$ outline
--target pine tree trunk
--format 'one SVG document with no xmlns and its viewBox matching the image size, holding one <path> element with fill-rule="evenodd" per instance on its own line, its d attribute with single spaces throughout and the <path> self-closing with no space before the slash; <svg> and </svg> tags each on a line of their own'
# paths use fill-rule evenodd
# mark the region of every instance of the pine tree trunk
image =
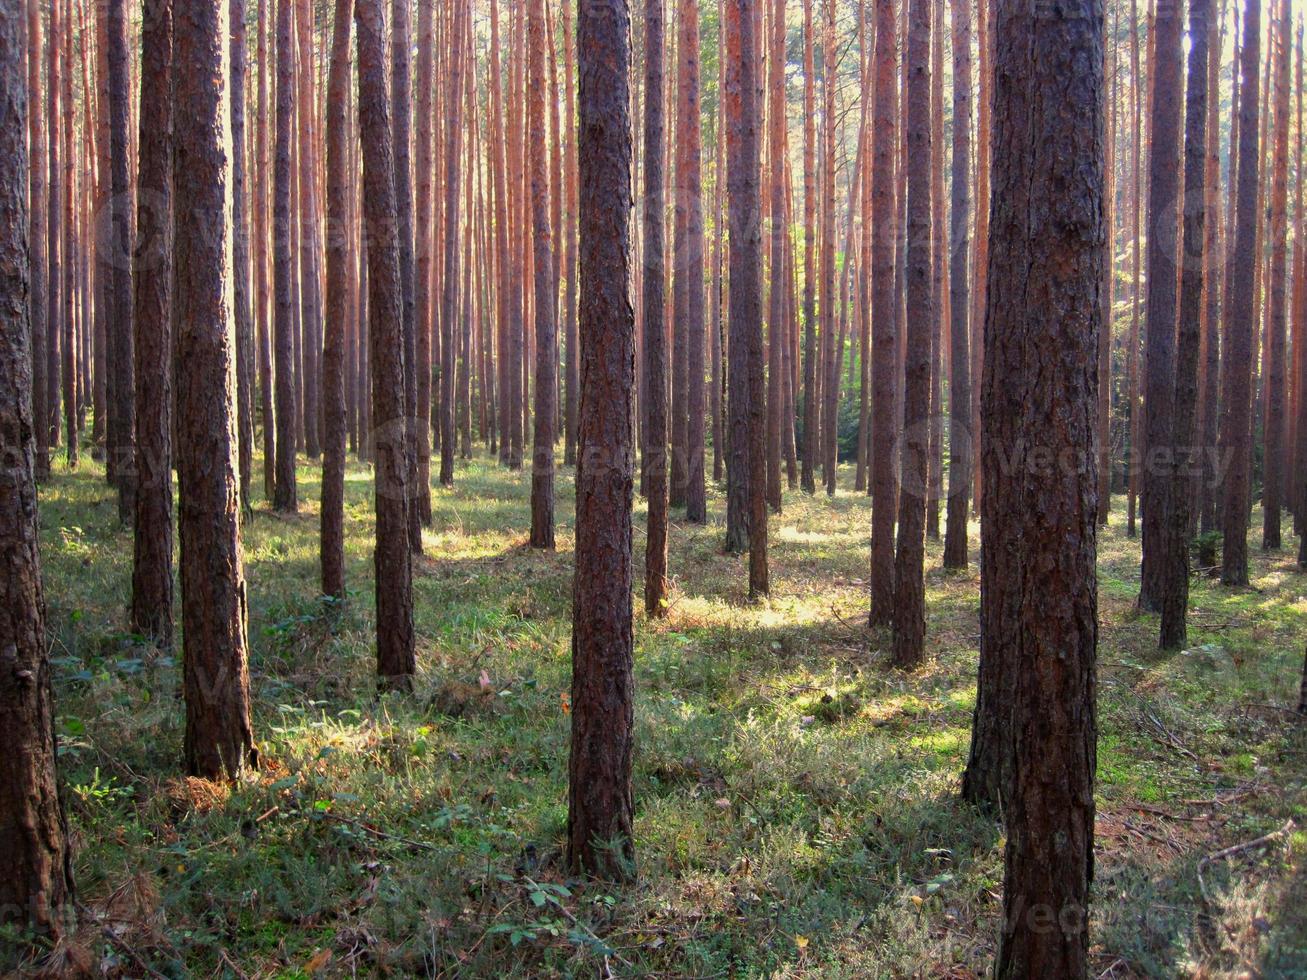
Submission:
<svg viewBox="0 0 1307 980">
<path fill-rule="evenodd" d="M 27 54 L 29 177 L 29 294 L 30 326 L 29 335 L 33 376 L 31 397 L 33 418 L 39 422 L 35 427 L 34 479 L 45 480 L 50 474 L 49 432 L 39 421 L 44 418 L 47 387 L 47 370 L 45 350 L 47 326 L 47 202 L 45 147 L 46 139 L 42 83 L 43 50 L 41 0 L 27 0 L 28 8 Z"/>
<path fill-rule="evenodd" d="M 295 314 L 292 274 L 292 196 L 291 144 L 295 97 L 294 78 L 294 53 L 292 48 L 293 0 L 277 0 L 276 55 L 277 62 L 273 221 L 272 234 L 274 256 L 275 406 L 276 423 L 274 508 L 280 512 L 297 511 L 296 456 L 298 425 L 294 318 Z"/>
<path fill-rule="evenodd" d="M 120 520 L 127 524 L 134 518 L 136 477 L 134 463 L 134 365 L 133 361 L 131 236 L 132 220 L 130 212 L 132 197 L 129 154 L 130 97 L 129 54 L 126 0 L 108 0 L 108 50 L 110 85 L 109 97 L 114 251 L 109 329 L 111 353 L 110 378 L 112 407 L 110 417 Z M 52 182 L 55 171 L 52 154 Z"/>
<path fill-rule="evenodd" d="M 229 6 L 222 0 L 190 0 L 176 6 L 173 55 L 175 236 L 174 306 L 177 360 L 186 367 L 177 373 L 180 567 L 184 641 L 185 749 L 187 772 L 206 779 L 235 779 L 258 762 L 250 721 L 247 631 L 247 598 L 239 524 L 236 410 L 234 399 L 236 358 L 229 326 L 228 286 L 232 257 L 229 227 L 231 196 L 227 150 L 231 134 L 225 90 L 229 83 Z"/>
<path fill-rule="evenodd" d="M 454 425 L 455 375 L 456 368 L 454 324 L 457 316 L 458 286 L 459 173 L 461 148 L 462 71 L 463 43 L 459 40 L 450 43 L 449 100 L 445 147 L 446 184 L 445 189 L 444 266 L 442 275 L 440 405 L 440 446 L 441 458 L 439 476 L 441 486 L 452 486 L 454 477 L 454 457 L 457 449 Z M 461 19 L 467 0 L 458 0 L 452 30 L 463 31 Z"/>
<path fill-rule="evenodd" d="M 687 422 L 686 518 L 690 523 L 703 524 L 707 521 L 705 461 L 704 322 L 704 251 L 700 77 L 700 13 L 698 0 L 681 0 L 680 53 L 680 103 L 677 143 L 681 156 L 678 166 L 678 180 L 684 189 L 687 211 L 684 261 L 677 264 L 677 273 L 686 279 L 687 390 L 686 394 Z"/>
<path fill-rule="evenodd" d="M 245 14 L 245 0 L 229 0 L 231 24 L 230 50 L 231 66 L 230 93 L 232 137 L 233 293 L 236 336 L 239 486 L 242 506 L 247 512 L 252 508 L 251 497 L 254 431 L 253 412 L 254 386 L 254 333 L 251 304 L 249 274 L 250 237 L 247 220 L 246 135 L 245 107 L 247 66 Z"/>
<path fill-rule="evenodd" d="M 804 0 L 804 110 L 803 117 L 804 139 L 804 291 L 803 306 L 804 328 L 804 423 L 803 450 L 800 482 L 804 493 L 815 493 L 815 469 L 818 453 L 819 405 L 817 360 L 818 356 L 815 300 L 816 206 L 815 68 L 814 61 L 815 30 L 812 9 L 813 0 Z"/>
<path fill-rule="evenodd" d="M 573 599 L 573 662 L 567 859 L 571 869 L 619 881 L 634 878 L 632 767 L 633 734 L 632 531 L 635 340 L 634 314 L 628 294 L 632 155 L 630 108 L 630 25 L 627 0 L 594 0 L 579 7 L 577 32 L 579 61 L 580 298 L 581 386 L 576 503 L 576 562 Z"/>
</svg>

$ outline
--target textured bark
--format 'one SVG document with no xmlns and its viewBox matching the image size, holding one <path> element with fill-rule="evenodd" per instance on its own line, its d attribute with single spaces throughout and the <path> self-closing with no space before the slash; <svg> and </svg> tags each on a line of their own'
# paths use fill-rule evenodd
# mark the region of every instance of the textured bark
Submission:
<svg viewBox="0 0 1307 980">
<path fill-rule="evenodd" d="M 294 54 L 292 46 L 293 0 L 277 0 L 276 50 L 277 56 L 273 223 L 272 227 L 274 287 L 276 458 L 273 504 L 278 511 L 291 512 L 297 511 L 296 452 L 298 421 L 295 379 L 298 372 L 294 347 L 294 322 L 295 312 L 292 277 L 291 146 L 295 96 L 294 79 Z"/>
<path fill-rule="evenodd" d="M 322 392 L 324 415 L 323 466 L 320 529 L 321 586 L 324 595 L 345 599 L 343 506 L 346 445 L 344 351 L 350 301 L 348 267 L 349 259 L 348 142 L 351 130 L 348 124 L 348 92 L 350 81 L 350 30 L 353 13 L 353 0 L 339 0 L 335 3 L 326 110 L 326 203 L 327 207 L 326 306 L 322 360 Z"/>
<path fill-rule="evenodd" d="M 803 307 L 804 329 L 804 423 L 803 450 L 800 481 L 803 492 L 815 493 L 815 471 L 818 449 L 819 406 L 817 361 L 818 357 L 815 298 L 816 205 L 817 201 L 816 180 L 814 25 L 811 0 L 804 0 L 804 94 L 803 98 L 804 160 L 804 288 Z"/>
<path fill-rule="evenodd" d="M 893 0 L 876 0 L 875 81 L 874 131 L 880 136 L 875 140 L 871 176 L 874 213 L 878 228 L 874 235 L 871 260 L 873 336 L 873 419 L 871 462 L 871 481 L 873 501 L 871 555 L 871 625 L 889 624 L 893 618 L 894 601 L 895 449 L 898 428 L 894 419 L 898 341 L 895 328 L 895 219 L 894 142 L 887 134 L 893 132 L 898 115 L 895 73 L 895 12 Z"/>
<path fill-rule="evenodd" d="M 61 363 L 66 459 L 70 470 L 75 470 L 79 462 L 78 401 L 77 386 L 78 364 L 77 310 L 80 288 L 78 271 L 80 264 L 79 250 L 78 203 L 79 191 L 77 175 L 78 156 L 74 126 L 73 75 L 73 10 L 71 0 L 63 0 L 65 28 L 63 32 L 63 90 L 61 95 L 63 154 L 63 216 L 62 309 Z M 131 390 L 125 393 L 125 400 L 132 400 Z"/>
<path fill-rule="evenodd" d="M 994 975 L 1001 978 L 1083 977 L 1088 967 L 1087 903 L 1093 864 L 1095 746 L 1096 574 L 1096 461 L 1092 448 L 1097 419 L 1097 353 L 1106 244 L 1103 187 L 1103 7 L 1091 0 L 1049 11 L 1000 0 L 996 25 L 991 246 L 985 331 L 980 679 L 971 757 L 963 785 L 967 798 L 1001 806 L 1006 820 L 1004 916 Z"/>
<path fill-rule="evenodd" d="M 416 417 L 419 421 L 416 446 L 417 458 L 417 491 L 415 503 L 421 525 L 431 527 L 432 511 L 430 486 L 431 476 L 432 439 L 439 435 L 433 403 L 433 379 L 440 366 L 440 296 L 435 293 L 439 240 L 437 224 L 439 181 L 435 151 L 438 129 L 433 117 L 436 101 L 434 73 L 436 34 L 434 0 L 420 0 L 418 7 L 415 140 L 416 179 L 414 225 L 416 232 L 414 299 L 416 378 Z"/>
<path fill-rule="evenodd" d="M 935 542 L 940 539 L 940 518 L 939 497 L 942 486 L 943 427 L 941 423 L 944 322 L 949 314 L 948 280 L 949 270 L 945 257 L 948 253 L 949 242 L 944 201 L 944 127 L 943 92 L 944 0 L 932 0 L 930 112 L 931 124 L 931 284 L 932 306 L 929 371 L 927 505 L 925 527 L 927 538 Z"/>
<path fill-rule="evenodd" d="M 254 209 L 254 265 L 259 357 L 259 387 L 262 434 L 264 494 L 269 501 L 275 497 L 276 468 L 272 334 L 268 288 L 269 263 L 268 248 L 269 203 L 268 198 L 269 170 L 272 162 L 268 152 L 269 110 L 269 77 L 274 68 L 269 57 L 267 44 L 269 31 L 267 8 L 271 0 L 258 0 L 257 56 L 259 67 L 255 149 L 257 162 L 253 170 L 255 182 Z"/>
<path fill-rule="evenodd" d="M 782 412 L 785 404 L 783 363 L 786 331 L 785 255 L 787 230 L 784 187 L 785 47 L 785 0 L 777 0 L 771 9 L 768 63 L 768 164 L 770 173 L 769 204 L 771 228 L 770 251 L 770 276 L 767 357 L 768 361 L 767 464 L 767 497 L 773 512 L 781 513 L 783 501 L 780 476 L 782 445 Z"/>
<path fill-rule="evenodd" d="M 174 305 L 177 359 L 187 369 L 177 372 L 177 446 L 181 585 L 184 639 L 185 751 L 187 772 L 206 779 L 234 779 L 259 762 L 250 724 L 247 631 L 247 599 L 239 525 L 236 447 L 235 359 L 228 301 L 232 255 L 229 225 L 231 198 L 228 151 L 231 136 L 226 88 L 229 83 L 229 8 L 225 0 L 190 0 L 175 7 L 173 56 L 175 236 Z"/>
<path fill-rule="evenodd" d="M 28 189 L 29 165 L 27 151 L 28 78 L 24 68 L 27 12 L 19 0 L 8 0 L 0 5 L 0 89 L 7 93 L 0 103 L 0 283 L 0 424 L 7 452 L 5 479 L 0 483 L 0 685 L 0 733 L 6 747 L 0 766 L 0 858 L 6 873 L 0 877 L 0 920 L 57 940 L 72 928 L 73 888 L 67 830 L 57 782 L 55 720 L 45 630 L 45 611 L 39 556 L 32 403 L 32 355 L 29 318 Z"/>
<path fill-rule="evenodd" d="M 1273 160 L 1270 180 L 1270 261 L 1267 297 L 1268 306 L 1263 374 L 1265 378 L 1263 497 L 1263 549 L 1278 549 L 1281 545 L 1281 512 L 1285 466 L 1286 414 L 1284 410 L 1286 384 L 1287 284 L 1288 242 L 1287 206 L 1289 155 L 1290 68 L 1292 58 L 1289 5 L 1287 0 L 1280 0 L 1279 15 L 1271 28 L 1271 43 L 1275 49 Z"/>
<path fill-rule="evenodd" d="M 239 487 L 242 506 L 247 512 L 251 509 L 254 427 L 253 415 L 255 346 L 250 290 L 250 244 L 247 201 L 246 152 L 247 147 L 245 110 L 247 65 L 245 13 L 246 0 L 229 0 L 231 25 L 230 46 L 231 75 L 230 92 L 232 139 L 232 178 L 233 293 L 236 346 Z"/>
<path fill-rule="evenodd" d="M 545 94 L 548 86 L 545 70 L 545 23 L 544 0 L 529 0 L 528 13 L 529 76 L 527 108 L 535 306 L 535 390 L 532 469 L 531 474 L 531 519 L 530 542 L 532 547 L 550 549 L 554 548 L 554 438 L 557 409 L 556 382 L 557 343 L 556 338 L 556 288 L 551 223 L 549 177 L 546 132 Z"/>
<path fill-rule="evenodd" d="M 1203 541 L 1198 558 L 1201 567 L 1212 568 L 1216 562 L 1213 535 L 1216 511 L 1216 466 L 1211 454 L 1216 448 L 1219 399 L 1221 290 L 1224 246 L 1219 191 L 1221 176 L 1220 143 L 1220 72 L 1225 39 L 1223 2 L 1221 15 L 1209 16 L 1207 144 L 1205 171 L 1205 210 L 1203 345 L 1199 419 L 1196 445 L 1204 454 L 1197 475 L 1199 486 L 1198 530 Z"/>
<path fill-rule="evenodd" d="M 135 518 L 131 612 L 132 629 L 168 648 L 173 638 L 173 602 L 172 394 L 173 156 L 173 102 L 172 91 L 173 0 L 148 0 L 143 12 L 142 63 L 137 230 L 140 246 L 135 254 L 136 466 L 138 477 Z"/>
<path fill-rule="evenodd" d="M 456 446 L 454 428 L 455 342 L 454 325 L 457 314 L 458 288 L 458 201 L 461 142 L 461 79 L 463 44 L 459 42 L 450 45 L 449 78 L 449 101 L 445 151 L 446 169 L 444 246 L 445 250 L 442 283 L 440 402 L 441 458 L 439 478 L 442 485 L 449 486 L 453 483 Z M 463 31 L 462 19 L 465 14 L 466 0 L 458 0 L 452 31 Z"/>
<path fill-rule="evenodd" d="M 567 146 L 565 152 L 564 218 L 566 226 L 566 260 L 564 274 L 565 290 L 566 374 L 564 419 L 565 441 L 564 461 L 566 465 L 576 465 L 577 416 L 579 400 L 579 341 L 577 323 L 577 257 L 578 251 L 577 128 L 576 120 L 575 35 L 572 26 L 572 4 L 563 2 L 560 6 L 564 41 L 564 68 L 566 99 L 566 120 Z"/>
<path fill-rule="evenodd" d="M 395 196 L 395 165 L 386 72 L 383 0 L 356 0 L 355 16 L 359 65 L 358 119 L 363 150 L 363 202 L 368 267 L 367 271 L 376 519 L 375 575 L 378 675 L 383 686 L 408 689 L 415 671 L 411 553 L 409 545 L 407 511 L 412 496 L 407 481 L 405 376 L 398 229 Z"/>
<path fill-rule="evenodd" d="M 924 587 L 924 538 L 929 446 L 930 338 L 934 316 L 931 282 L 931 171 L 924 162 L 930 160 L 930 75 L 931 0 L 909 0 L 906 72 L 907 123 L 906 134 L 908 158 L 923 162 L 909 169 L 907 183 L 907 253 L 906 257 L 907 347 L 904 381 L 904 440 L 902 449 L 895 576 L 893 664 L 908 670 L 919 664 L 924 654 L 925 616 Z"/>
<path fill-rule="evenodd" d="M 593 0 L 578 9 L 580 216 L 580 293 L 581 391 L 576 513 L 576 562 L 573 599 L 573 663 L 567 860 L 572 870 L 618 880 L 634 878 L 632 766 L 633 735 L 632 532 L 631 521 L 634 469 L 633 425 L 635 376 L 635 323 L 628 288 L 630 268 L 629 214 L 632 206 L 629 21 L 627 0 Z"/>
<path fill-rule="evenodd" d="M 504 153 L 505 135 L 499 45 L 498 0 L 490 0 L 490 40 L 489 61 L 490 117 L 487 136 L 487 151 L 493 191 L 495 249 L 497 272 L 496 294 L 497 306 L 497 355 L 496 359 L 498 396 L 499 460 L 504 466 L 510 463 L 511 426 L 510 413 L 511 380 L 509 374 L 509 308 L 511 296 L 507 221 L 507 197 Z"/>
<path fill-rule="evenodd" d="M 1146 449 L 1142 474 L 1142 558 L 1139 609 L 1159 612 L 1165 595 L 1173 588 L 1172 500 L 1174 403 L 1176 386 L 1176 308 L 1178 201 L 1180 197 L 1180 125 L 1183 113 L 1182 70 L 1183 6 L 1176 0 L 1165 0 L 1157 5 L 1150 76 L 1153 83 L 1148 183 L 1147 294 L 1145 350 L 1144 441 Z"/>
<path fill-rule="evenodd" d="M 678 153 L 677 178 L 683 190 L 686 210 L 685 254 L 676 266 L 678 276 L 684 277 L 686 285 L 685 332 L 687 347 L 686 409 L 687 413 L 685 502 L 687 521 L 703 525 L 707 520 L 705 462 L 704 343 L 704 248 L 700 82 L 700 40 L 698 0 L 681 0 L 680 15 Z"/>
<path fill-rule="evenodd" d="M 1260 136 L 1258 127 L 1261 0 L 1248 0 L 1245 6 L 1242 42 L 1237 167 L 1237 206 L 1227 299 L 1226 336 L 1222 382 L 1220 451 L 1231 459 L 1223 488 L 1222 515 L 1223 548 L 1221 581 L 1224 585 L 1239 586 L 1248 585 L 1247 533 L 1249 516 L 1247 502 L 1251 477 L 1251 460 L 1247 451 L 1251 413 L 1251 384 L 1259 174 L 1258 165 Z"/>
<path fill-rule="evenodd" d="M 33 376 L 31 393 L 33 417 L 38 420 L 44 419 L 47 385 L 46 345 L 47 307 L 46 277 L 47 273 L 47 198 L 45 148 L 45 113 L 42 95 L 42 21 L 40 0 L 27 0 L 28 8 L 27 58 L 29 175 L 28 185 L 30 266 L 29 275 L 30 344 Z M 49 476 L 50 468 L 49 430 L 38 423 L 35 427 L 34 454 L 35 479 L 42 480 Z"/>
<path fill-rule="evenodd" d="M 836 488 L 839 368 L 836 345 L 835 280 L 836 223 L 835 204 L 835 179 L 836 118 L 835 89 L 838 85 L 835 43 L 835 0 L 826 0 L 822 77 L 823 97 L 823 137 L 821 203 L 822 227 L 820 264 L 822 352 L 823 375 L 820 383 L 822 399 L 820 432 L 823 481 L 827 495 L 833 496 Z"/>
<path fill-rule="evenodd" d="M 1186 617 L 1189 588 L 1189 535 L 1195 426 L 1201 342 L 1204 271 L 1203 253 L 1206 228 L 1206 211 L 1208 19 L 1211 0 L 1189 0 L 1190 41 L 1185 109 L 1184 231 L 1181 272 L 1181 287 L 1174 401 L 1174 431 L 1170 442 L 1176 466 L 1172 477 L 1168 567 L 1162 580 L 1160 647 L 1165 650 L 1179 650 L 1186 642 Z"/>
<path fill-rule="evenodd" d="M 1132 278 L 1131 321 L 1128 336 L 1126 393 L 1128 404 L 1129 451 L 1127 457 L 1127 537 L 1135 538 L 1138 491 L 1140 434 L 1142 430 L 1138 390 L 1138 376 L 1141 294 L 1141 224 L 1143 185 L 1141 179 L 1141 152 L 1144 136 L 1142 121 L 1142 99 L 1140 91 L 1143 80 L 1140 72 L 1138 6 L 1137 0 L 1131 0 L 1130 43 L 1130 68 L 1133 118 L 1131 205 Z"/>
<path fill-rule="evenodd" d="M 669 501 L 667 447 L 668 442 L 666 328 L 664 321 L 665 268 L 664 217 L 666 202 L 663 168 L 664 122 L 664 0 L 645 0 L 644 74 L 643 233 L 642 305 L 643 407 L 645 422 L 642 481 L 648 509 L 645 562 L 645 610 L 650 618 L 666 615 L 668 515 Z"/>
<path fill-rule="evenodd" d="M 47 41 L 46 129 L 48 154 L 46 233 L 47 238 L 46 319 L 44 354 L 45 397 L 38 423 L 43 432 L 48 458 L 59 444 L 60 362 L 62 311 L 62 179 L 60 163 L 62 156 L 62 123 L 60 113 L 62 97 L 61 68 L 61 4 L 51 3 L 49 7 L 49 27 Z M 111 197 L 106 199 L 111 220 L 105 251 L 107 255 L 119 245 L 116 220 L 118 212 Z M 116 484 L 116 473 L 121 461 L 115 452 L 106 457 L 106 476 L 111 486 Z M 106 54 L 106 85 L 102 107 L 106 122 L 106 136 L 111 105 L 107 86 L 108 71 Z M 113 409 L 106 403 L 107 440 L 117 433 L 112 421 Z M 107 52 L 108 3 L 102 5 L 105 24 L 100 47 Z M 113 293 L 105 294 L 106 305 L 112 307 Z M 115 266 L 111 265 L 109 279 Z M 112 376 L 112 367 L 106 374 Z"/>
<path fill-rule="evenodd" d="M 111 284 L 111 316 L 109 322 L 111 407 L 110 412 L 111 446 L 117 461 L 114 472 L 118 495 L 118 511 L 121 521 L 130 522 L 134 516 L 134 498 L 136 479 L 134 464 L 134 377 L 132 321 L 131 212 L 132 193 L 129 156 L 130 92 L 128 31 L 125 0 L 108 0 L 108 44 L 111 177 L 114 263 Z"/>
<path fill-rule="evenodd" d="M 971 35 L 970 0 L 952 0 L 953 34 L 953 136 L 950 232 L 950 311 L 949 448 L 948 495 L 943 563 L 946 568 L 965 569 L 968 561 L 968 514 L 973 434 L 970 430 L 971 384 L 969 338 L 969 224 L 971 157 Z"/>
</svg>

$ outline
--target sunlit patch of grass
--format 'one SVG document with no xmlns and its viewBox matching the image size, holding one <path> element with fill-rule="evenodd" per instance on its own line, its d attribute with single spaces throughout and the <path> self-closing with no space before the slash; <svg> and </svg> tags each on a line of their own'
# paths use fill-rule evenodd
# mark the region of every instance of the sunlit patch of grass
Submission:
<svg viewBox="0 0 1307 980">
<path fill-rule="evenodd" d="M 941 543 L 927 542 L 928 662 L 911 675 L 886 669 L 888 633 L 866 629 L 870 503 L 863 494 L 787 494 L 772 527 L 772 598 L 748 601 L 745 558 L 721 553 L 725 497 L 711 486 L 706 527 L 671 516 L 669 616 L 649 621 L 639 600 L 646 508 L 636 500 L 636 822 L 640 883 L 631 889 L 565 880 L 561 864 L 566 822 L 573 499 L 571 469 L 558 470 L 556 554 L 528 550 L 529 479 L 481 456 L 459 467 L 454 488 L 432 488 L 433 521 L 413 573 L 419 668 L 414 694 L 378 696 L 375 691 L 372 472 L 352 462 L 346 476 L 346 602 L 324 602 L 318 590 L 318 468 L 302 461 L 300 514 L 274 515 L 258 487 L 243 533 L 249 586 L 252 698 L 264 770 L 203 811 L 167 790 L 181 771 L 180 653 L 158 652 L 125 631 L 131 540 L 97 464 L 55 473 L 41 491 L 42 544 L 63 767 L 83 900 L 100 908 L 135 875 L 143 875 L 165 917 L 125 933 L 164 973 L 214 974 L 230 959 L 250 976 L 302 976 L 329 951 L 325 972 L 521 976 L 622 975 L 828 977 L 978 975 L 988 969 L 997 936 L 1003 841 L 997 823 L 957 800 L 975 697 L 978 620 L 977 525 L 967 572 L 943 572 Z M 1115 821 L 1100 842 L 1093 928 L 1097 968 L 1151 976 L 1257 968 L 1269 976 L 1295 976 L 1307 964 L 1302 841 L 1215 875 L 1217 913 L 1237 938 L 1212 943 L 1194 871 L 1200 856 L 1306 815 L 1307 738 L 1282 709 L 1294 702 L 1307 626 L 1307 582 L 1288 553 L 1252 553 L 1254 590 L 1233 591 L 1195 580 L 1188 652 L 1158 655 L 1155 618 L 1134 613 L 1139 553 L 1117 512 L 1100 542 L 1099 805 Z"/>
</svg>

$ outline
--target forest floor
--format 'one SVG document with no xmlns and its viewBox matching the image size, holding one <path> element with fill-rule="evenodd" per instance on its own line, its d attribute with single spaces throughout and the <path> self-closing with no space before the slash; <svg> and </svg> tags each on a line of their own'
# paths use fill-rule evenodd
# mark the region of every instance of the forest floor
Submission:
<svg viewBox="0 0 1307 980">
<path fill-rule="evenodd" d="M 42 554 L 53 652 L 62 769 L 84 926 L 74 939 L 111 975 L 266 977 L 350 976 L 975 977 L 988 970 L 999 928 L 1003 836 L 995 822 L 958 801 L 974 700 L 979 604 L 973 529 L 971 573 L 942 573 L 938 541 L 927 547 L 928 663 L 910 676 L 887 669 L 887 636 L 866 631 L 869 500 L 846 490 L 831 500 L 789 493 L 771 528 L 772 600 L 748 604 L 744 560 L 720 553 L 724 500 L 713 491 L 708 528 L 676 522 L 671 533 L 672 602 L 665 622 L 637 617 L 635 798 L 639 885 L 628 890 L 567 880 L 559 868 L 566 816 L 573 492 L 571 469 L 558 473 L 558 553 L 527 550 L 529 479 L 480 458 L 459 471 L 456 488 L 433 492 L 434 523 L 414 572 L 420 674 L 412 696 L 374 694 L 370 471 L 352 464 L 347 475 L 348 602 L 325 603 L 318 594 L 318 468 L 300 468 L 300 515 L 274 516 L 260 494 L 245 529 L 255 726 L 264 768 L 236 789 L 180 778 L 182 726 L 178 662 L 124 632 L 132 544 L 98 468 L 57 472 L 41 493 Z M 1307 637 L 1307 581 L 1288 552 L 1252 552 L 1254 588 L 1234 592 L 1199 576 L 1192 599 L 1191 649 L 1171 656 L 1156 653 L 1157 619 L 1134 613 L 1139 556 L 1117 503 L 1100 545 L 1099 809 L 1092 931 L 1096 976 L 1307 976 L 1307 725 L 1293 715 Z M 1205 862 L 1204 857 L 1286 827 L 1269 843 Z M 636 571 L 643 568 L 643 502 L 636 501 Z"/>
</svg>

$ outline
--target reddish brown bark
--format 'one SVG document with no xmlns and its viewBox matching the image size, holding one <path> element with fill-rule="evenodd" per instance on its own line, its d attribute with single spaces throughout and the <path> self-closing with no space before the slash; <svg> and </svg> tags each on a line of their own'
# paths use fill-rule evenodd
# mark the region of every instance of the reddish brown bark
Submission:
<svg viewBox="0 0 1307 980">
<path fill-rule="evenodd" d="M 46 343 L 48 298 L 46 289 L 47 263 L 47 200 L 45 146 L 46 140 L 42 82 L 43 51 L 41 5 L 39 0 L 28 0 L 27 62 L 29 153 L 29 298 L 30 322 L 29 338 L 32 356 L 32 407 L 34 420 L 44 419 L 47 387 Z M 36 480 L 44 480 L 50 473 L 49 430 L 38 423 L 35 427 L 34 454 L 34 471 Z"/>
<path fill-rule="evenodd" d="M 114 262 L 111 283 L 111 312 L 108 329 L 110 349 L 110 431 L 112 451 L 117 461 L 114 471 L 120 520 L 128 523 L 133 519 L 136 476 L 134 464 L 134 376 L 132 323 L 131 212 L 132 193 L 129 156 L 130 94 L 128 30 L 125 0 L 108 0 L 108 34 L 110 149 Z M 55 173 L 53 152 L 51 174 Z"/>
<path fill-rule="evenodd" d="M 461 80 L 463 45 L 460 40 L 450 45 L 448 118 L 446 128 L 445 162 L 446 178 L 445 194 L 444 265 L 442 282 L 440 419 L 441 443 L 440 483 L 445 486 L 452 486 L 454 475 L 454 456 L 456 451 L 454 406 L 455 386 L 455 337 L 454 324 L 457 316 L 458 278 L 459 179 L 460 175 L 462 86 Z M 462 32 L 467 0 L 459 0 L 455 10 L 453 31 Z M 462 33 L 455 34 L 461 39 Z"/>
<path fill-rule="evenodd" d="M 1281 0 L 1278 17 L 1272 26 L 1270 43 L 1275 47 L 1273 154 L 1270 195 L 1270 255 L 1267 322 L 1263 372 L 1265 381 L 1263 496 L 1263 549 L 1278 549 L 1281 545 L 1281 513 L 1285 464 L 1286 415 L 1285 411 L 1288 295 L 1287 290 L 1288 243 L 1287 205 L 1289 158 L 1290 67 L 1292 58 L 1289 5 L 1287 0 Z"/>
<path fill-rule="evenodd" d="M 677 180 L 683 190 L 686 212 L 684 257 L 676 266 L 677 273 L 686 283 L 686 315 L 687 371 L 685 403 L 687 412 L 685 505 L 687 521 L 700 524 L 707 522 L 705 463 L 704 332 L 704 245 L 700 100 L 700 14 L 698 0 L 681 0 L 680 11 L 678 151 Z"/>
<path fill-rule="evenodd" d="M 229 0 L 231 25 L 230 46 L 231 75 L 229 97 L 231 108 L 232 146 L 232 171 L 233 296 L 236 343 L 237 415 L 238 421 L 238 465 L 241 503 L 246 512 L 250 510 L 253 461 L 254 423 L 253 419 L 255 346 L 250 290 L 250 242 L 247 215 L 246 118 L 245 114 L 247 65 L 245 11 L 245 0 Z"/>
<path fill-rule="evenodd" d="M 816 207 L 817 201 L 816 179 L 815 90 L 815 74 L 814 55 L 815 33 L 811 0 L 804 0 L 804 85 L 803 106 L 804 154 L 804 289 L 803 306 L 804 328 L 804 432 L 800 484 L 805 493 L 815 493 L 815 470 L 819 442 L 817 434 L 820 420 L 820 401 L 817 385 L 819 380 L 815 298 Z"/>
<path fill-rule="evenodd" d="M 174 9 L 173 86 L 175 103 L 173 175 L 176 206 L 174 242 L 174 304 L 177 359 L 187 368 L 177 372 L 177 452 L 181 586 L 184 641 L 185 751 L 187 772 L 208 779 L 234 779 L 259 762 L 250 723 L 247 630 L 247 598 L 240 536 L 236 454 L 235 355 L 230 334 L 227 278 L 231 271 L 229 146 L 231 132 L 225 91 L 229 79 L 229 7 L 223 0 L 188 0 Z"/>
<path fill-rule="evenodd" d="M 557 409 L 556 380 L 556 287 L 550 210 L 549 165 L 546 143 L 545 95 L 548 85 L 545 69 L 545 27 L 544 0 L 529 0 L 528 15 L 529 78 L 527 107 L 535 305 L 535 390 L 532 469 L 531 474 L 531 520 L 530 543 L 532 547 L 550 549 L 554 547 L 554 438 Z"/>
<path fill-rule="evenodd" d="M 634 313 L 628 293 L 630 265 L 629 213 L 632 207 L 629 22 L 627 0 L 593 0 L 578 9 L 580 236 L 580 285 L 581 397 L 576 512 L 576 565 L 574 582 L 568 832 L 568 862 L 573 870 L 619 880 L 634 878 L 632 767 L 633 732 L 632 536 L 631 517 L 634 475 L 632 433 L 635 351 Z"/>
<path fill-rule="evenodd" d="M 668 444 L 666 330 L 664 319 L 665 272 L 664 215 L 666 205 L 663 168 L 664 124 L 664 0 L 646 0 L 644 46 L 645 97 L 644 101 L 642 322 L 643 334 L 643 406 L 645 422 L 642 481 L 648 509 L 645 562 L 645 610 L 649 617 L 663 617 L 666 613 L 669 488 L 666 448 Z"/>
<path fill-rule="evenodd" d="M 293 512 L 297 509 L 296 467 L 297 421 L 296 376 L 298 372 L 294 346 L 294 307 L 291 239 L 293 234 L 291 208 L 292 183 L 291 144 L 295 97 L 294 78 L 294 54 L 292 46 L 293 0 L 277 0 L 276 50 L 277 54 L 273 223 L 272 227 L 274 288 L 276 459 L 273 504 L 278 511 Z"/>
</svg>

